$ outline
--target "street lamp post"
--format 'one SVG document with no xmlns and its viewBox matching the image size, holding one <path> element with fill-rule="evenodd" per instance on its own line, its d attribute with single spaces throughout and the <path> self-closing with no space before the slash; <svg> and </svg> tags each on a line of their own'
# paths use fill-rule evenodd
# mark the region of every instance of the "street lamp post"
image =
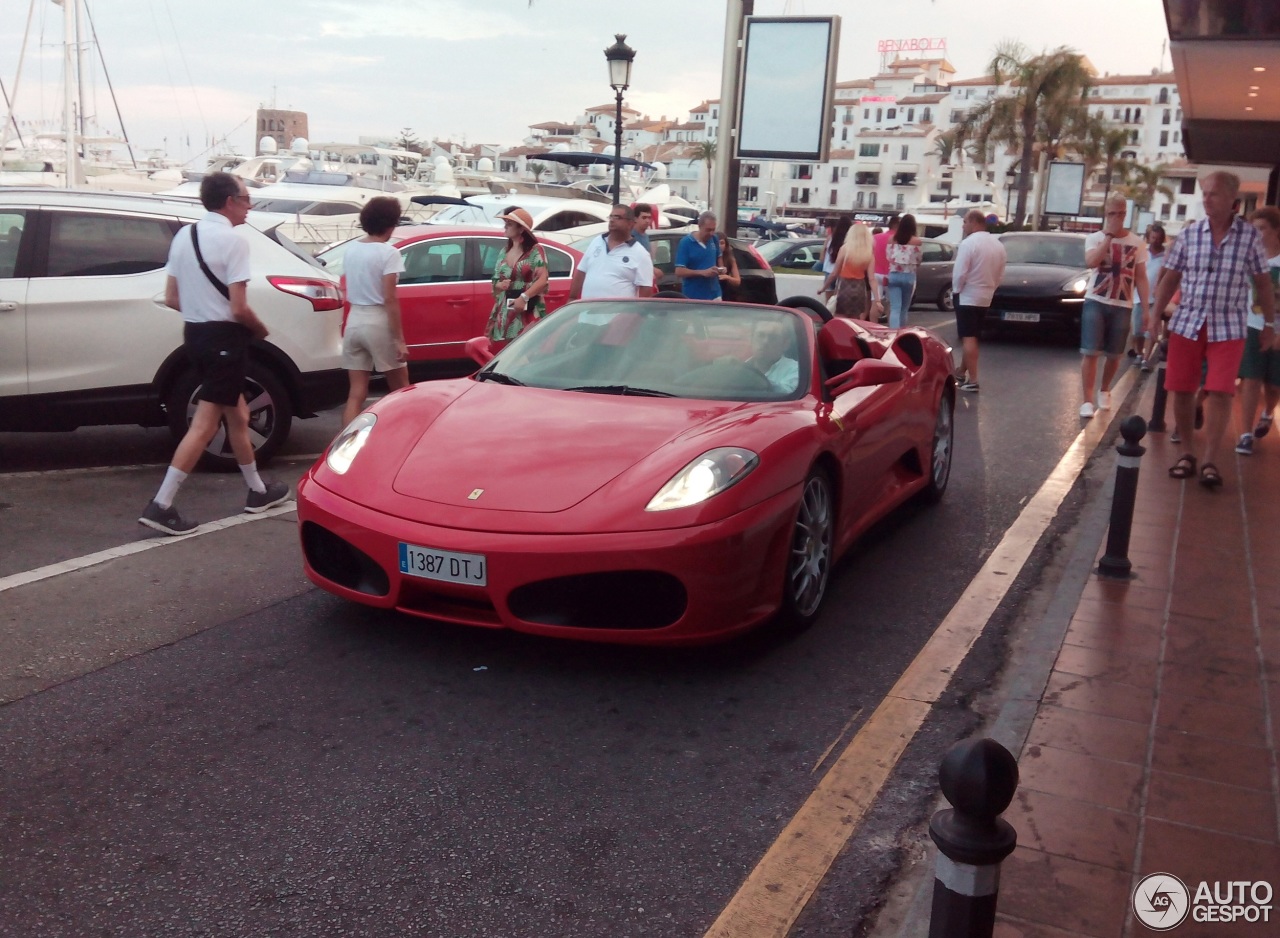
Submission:
<svg viewBox="0 0 1280 938">
<path fill-rule="evenodd" d="M 615 136 L 613 188 L 613 205 L 620 205 L 620 174 L 622 154 L 622 118 L 623 94 L 629 86 L 632 63 L 636 52 L 625 44 L 626 34 L 615 34 L 615 43 L 604 51 L 609 68 L 610 84 L 616 93 Z"/>
</svg>

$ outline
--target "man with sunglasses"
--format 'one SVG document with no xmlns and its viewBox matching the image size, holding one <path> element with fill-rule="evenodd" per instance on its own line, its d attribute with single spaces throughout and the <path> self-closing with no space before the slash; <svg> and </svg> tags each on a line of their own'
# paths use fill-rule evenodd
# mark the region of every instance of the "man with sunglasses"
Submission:
<svg viewBox="0 0 1280 938">
<path fill-rule="evenodd" d="M 166 269 L 165 305 L 182 313 L 184 321 L 184 352 L 200 379 L 200 399 L 188 429 L 177 448 L 156 496 L 146 507 L 138 523 L 162 533 L 175 536 L 193 533 L 199 525 L 181 516 L 172 504 L 179 489 L 224 421 L 231 446 L 249 490 L 244 511 L 259 513 L 289 498 L 289 486 L 281 482 L 264 483 L 258 473 L 249 430 L 249 411 L 243 396 L 250 340 L 266 338 L 268 330 L 247 302 L 250 245 L 234 232 L 234 227 L 245 223 L 250 207 L 250 197 L 242 179 L 224 172 L 211 172 L 201 180 L 200 199 L 208 213 L 191 226 L 180 231 L 171 244 Z"/>
<path fill-rule="evenodd" d="M 654 278 L 653 265 L 648 251 L 634 235 L 635 212 L 627 205 L 614 205 L 611 210 L 607 231 L 591 241 L 586 248 L 571 281 L 569 299 L 633 297 L 647 297 L 652 295 Z"/>
<path fill-rule="evenodd" d="M 1256 229 L 1233 212 L 1239 190 L 1239 177 L 1222 171 L 1207 174 L 1200 182 L 1206 218 L 1185 227 L 1170 251 L 1157 287 L 1153 321 L 1158 321 L 1180 286 L 1182 299 L 1170 321 L 1165 384 L 1172 396 L 1177 432 L 1189 448 L 1194 436 L 1195 396 L 1203 375 L 1205 423 L 1199 462 L 1199 483 L 1210 490 L 1222 486 L 1222 476 L 1216 464 L 1230 416 L 1231 404 L 1245 344 L 1247 318 L 1255 291 L 1263 322 L 1258 345 L 1263 352 L 1271 348 L 1275 340 L 1275 302 L 1262 240 Z M 1186 451 L 1169 470 L 1170 477 L 1183 480 L 1197 474 L 1197 456 Z"/>
<path fill-rule="evenodd" d="M 1124 226 L 1129 207 L 1123 195 L 1111 192 L 1104 206 L 1104 224 L 1101 230 L 1089 235 L 1085 243 L 1085 262 L 1091 271 L 1082 312 L 1081 338 L 1083 402 L 1079 413 L 1082 418 L 1091 418 L 1097 410 L 1110 408 L 1110 390 L 1128 339 L 1135 300 L 1142 305 L 1144 319 L 1149 301 L 1149 287 L 1146 274 L 1147 248 L 1144 240 Z M 1099 356 L 1105 356 L 1100 387 L 1096 392 Z"/>
</svg>

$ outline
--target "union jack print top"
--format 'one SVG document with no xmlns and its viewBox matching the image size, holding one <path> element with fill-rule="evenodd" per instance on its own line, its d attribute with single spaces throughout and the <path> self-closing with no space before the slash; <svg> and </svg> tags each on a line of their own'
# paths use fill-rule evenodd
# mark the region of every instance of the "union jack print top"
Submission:
<svg viewBox="0 0 1280 938">
<path fill-rule="evenodd" d="M 1145 242 L 1133 232 L 1129 232 L 1124 237 L 1112 238 L 1109 254 L 1098 267 L 1093 269 L 1086 295 L 1087 299 L 1127 308 L 1132 307 L 1138 298 L 1135 287 L 1135 269 L 1138 264 L 1146 264 L 1148 251 Z M 1102 244 L 1107 236 L 1100 231 L 1089 235 L 1085 243 L 1086 255 Z"/>
<path fill-rule="evenodd" d="M 1181 272 L 1181 301 L 1169 324 L 1171 331 L 1190 339 L 1197 338 L 1201 329 L 1207 327 L 1207 337 L 1210 342 L 1243 339 L 1246 334 L 1246 318 L 1250 310 L 1253 277 L 1267 269 L 1267 260 L 1260 236 L 1253 226 L 1237 215 L 1224 239 L 1215 245 L 1207 217 L 1186 226 L 1168 252 L 1164 267 Z"/>
</svg>

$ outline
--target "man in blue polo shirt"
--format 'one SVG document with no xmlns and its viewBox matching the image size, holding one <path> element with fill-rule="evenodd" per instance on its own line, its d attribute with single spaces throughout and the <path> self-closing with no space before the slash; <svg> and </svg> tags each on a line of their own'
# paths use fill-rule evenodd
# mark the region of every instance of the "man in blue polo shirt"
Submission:
<svg viewBox="0 0 1280 938">
<path fill-rule="evenodd" d="M 721 265 L 719 244 L 715 234 L 718 219 L 712 212 L 703 212 L 698 218 L 698 226 L 696 231 L 684 237 L 678 245 L 675 263 L 675 273 L 682 283 L 682 290 L 686 298 L 710 300 L 720 300 L 722 296 L 719 275 L 726 271 Z"/>
</svg>

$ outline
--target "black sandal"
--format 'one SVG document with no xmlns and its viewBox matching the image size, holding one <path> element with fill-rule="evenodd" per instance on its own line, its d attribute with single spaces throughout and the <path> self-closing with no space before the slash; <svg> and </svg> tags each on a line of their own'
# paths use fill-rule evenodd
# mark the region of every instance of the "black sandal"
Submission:
<svg viewBox="0 0 1280 938">
<path fill-rule="evenodd" d="M 1169 476 L 1176 479 L 1188 479 L 1195 475 L 1196 471 L 1196 458 L 1188 453 L 1179 458 L 1175 464 L 1168 471 Z"/>
<path fill-rule="evenodd" d="M 1223 479 L 1216 465 L 1209 463 L 1205 463 L 1200 470 L 1199 483 L 1204 487 L 1210 489 L 1215 489 L 1219 487 L 1223 484 Z"/>
</svg>

